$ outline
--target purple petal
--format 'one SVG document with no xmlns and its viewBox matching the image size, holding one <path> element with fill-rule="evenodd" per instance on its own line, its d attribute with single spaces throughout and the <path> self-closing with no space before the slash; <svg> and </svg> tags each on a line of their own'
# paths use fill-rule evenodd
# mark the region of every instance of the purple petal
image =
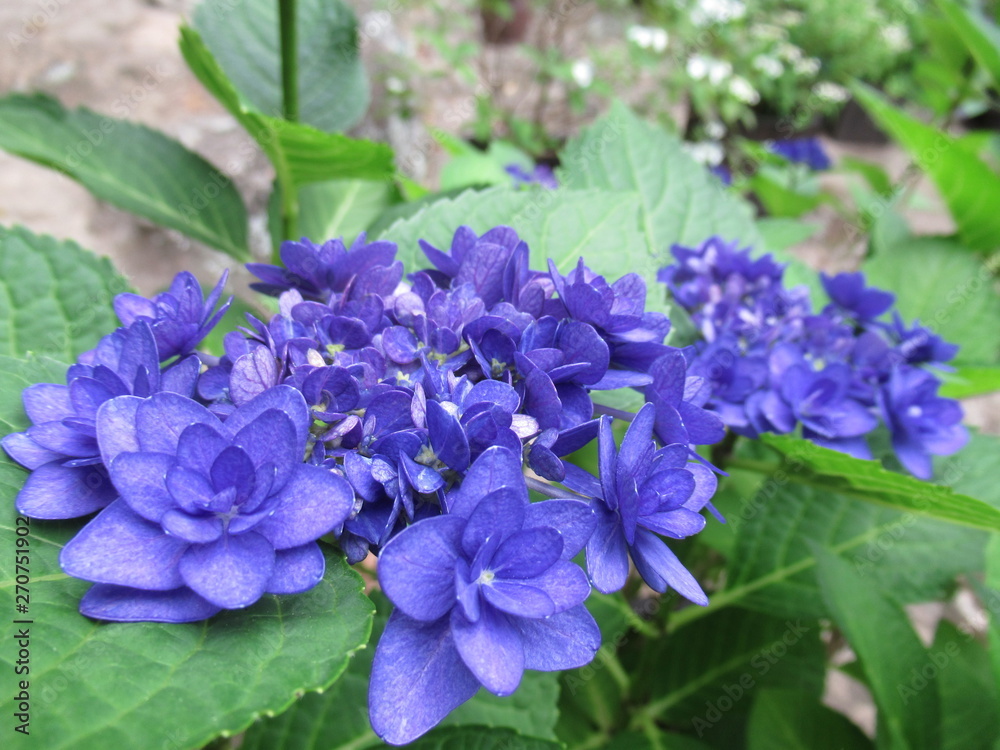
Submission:
<svg viewBox="0 0 1000 750">
<path fill-rule="evenodd" d="M 178 563 L 188 546 L 187 542 L 169 536 L 157 525 L 147 521 L 132 511 L 121 499 L 110 505 L 69 541 L 60 553 L 60 565 L 69 575 L 91 581 L 152 590 L 168 590 L 180 587 L 184 583 L 178 570 Z"/>
<path fill-rule="evenodd" d="M 655 419 L 655 406 L 647 403 L 639 411 L 628 428 L 622 441 L 618 459 L 619 464 L 624 463 L 629 466 L 633 466 L 640 461 L 648 449 L 652 441 L 652 436 Z"/>
<path fill-rule="evenodd" d="M 496 695 L 503 696 L 513 693 L 519 684 L 524 671 L 524 650 L 519 632 L 515 629 L 507 615 L 485 605 L 477 622 L 469 622 L 458 608 L 453 609 L 451 619 L 451 629 L 455 644 L 462 660 L 483 686 Z"/>
<path fill-rule="evenodd" d="M 98 410 L 96 422 L 98 442 L 104 464 L 108 467 L 121 452 L 138 452 L 140 448 L 136 425 L 137 410 L 144 399 L 132 396 L 120 396 L 104 403 Z"/>
<path fill-rule="evenodd" d="M 280 375 L 277 362 L 267 346 L 259 346 L 250 353 L 242 356 L 235 361 L 230 376 L 230 397 L 237 406 L 242 406 L 278 383 Z"/>
<path fill-rule="evenodd" d="M 702 530 L 706 524 L 705 518 L 696 512 L 681 508 L 672 510 L 654 513 L 640 517 L 640 524 L 650 530 L 668 537 L 679 539 L 694 535 Z"/>
<path fill-rule="evenodd" d="M 555 605 L 546 591 L 519 580 L 498 580 L 482 587 L 482 592 L 486 600 L 497 609 L 517 617 L 539 618 L 551 615 L 556 611 Z"/>
<path fill-rule="evenodd" d="M 496 446 L 485 450 L 473 463 L 457 491 L 451 496 L 449 508 L 451 512 L 467 518 L 471 515 L 479 501 L 488 494 L 498 489 L 507 488 L 514 490 L 526 506 L 528 502 L 528 494 L 520 458 L 507 449 Z"/>
<path fill-rule="evenodd" d="M 501 543 L 490 564 L 490 568 L 496 575 L 498 579 L 528 579 L 542 574 L 561 558 L 563 550 L 563 539 L 556 527 L 545 526 L 518 531 L 509 536 Z"/>
<path fill-rule="evenodd" d="M 210 474 L 211 468 L 220 453 L 229 445 L 229 441 L 222 437 L 217 428 L 221 428 L 221 424 L 212 425 L 202 424 L 197 424 L 189 427 L 182 432 L 177 447 L 177 463 L 201 474 L 206 477 Z"/>
<path fill-rule="evenodd" d="M 242 449 L 250 459 L 255 469 L 269 462 L 276 469 L 271 492 L 277 492 L 286 484 L 292 473 L 302 460 L 305 445 L 297 442 L 293 423 L 285 414 L 276 410 L 269 410 L 264 412 L 234 436 L 232 443 Z"/>
<path fill-rule="evenodd" d="M 165 512 L 159 522 L 166 532 L 187 542 L 194 543 L 208 543 L 216 540 L 223 534 L 223 525 L 221 519 L 213 514 L 209 515 L 195 516 L 177 509 L 172 509 Z"/>
<path fill-rule="evenodd" d="M 272 594 L 295 594 L 309 590 L 321 581 L 325 570 L 325 558 L 318 544 L 313 542 L 301 546 L 285 550 L 276 551 L 274 570 L 265 587 L 266 592 Z"/>
<path fill-rule="evenodd" d="M 385 593 L 396 606 L 410 617 L 422 621 L 433 621 L 446 615 L 455 604 L 455 562 L 460 556 L 459 544 L 466 525 L 464 519 L 453 515 L 444 515 L 419 521 L 398 534 L 385 546 L 379 557 L 378 570 L 379 580 Z"/>
<path fill-rule="evenodd" d="M 541 575 L 522 582 L 545 592 L 554 604 L 556 613 L 565 611 L 582 603 L 590 593 L 591 587 L 586 574 L 578 565 L 567 560 L 560 560 Z"/>
<path fill-rule="evenodd" d="M 522 528 L 526 505 L 516 493 L 505 487 L 486 495 L 477 506 L 470 516 L 462 537 L 462 548 L 470 559 L 474 557 L 481 547 L 492 537 L 501 542 Z"/>
<path fill-rule="evenodd" d="M 237 535 L 226 534 L 217 541 L 202 545 L 191 545 L 180 559 L 179 569 L 184 583 L 197 593 L 213 604 L 228 609 L 242 608 L 254 603 L 263 595 L 266 585 L 274 570 L 275 562 L 275 552 L 270 542 L 259 534 L 252 531 Z"/>
<path fill-rule="evenodd" d="M 691 574 L 680 562 L 664 541 L 651 532 L 641 528 L 637 530 L 634 545 L 630 548 L 636 568 L 648 585 L 656 591 L 663 593 L 670 587 L 695 604 L 708 605 L 708 599 L 697 582 Z"/>
<path fill-rule="evenodd" d="M 182 623 L 204 620 L 219 612 L 220 608 L 211 604 L 186 587 L 165 591 L 148 591 L 107 584 L 94 584 L 82 598 L 80 604 L 80 614 L 96 619 L 126 622 L 149 622 Z"/>
<path fill-rule="evenodd" d="M 598 516 L 597 526 L 586 546 L 587 571 L 595 589 L 606 594 L 613 593 L 624 587 L 629 571 L 628 552 L 625 538 L 618 515 L 597 503 L 593 503 L 592 507 Z"/>
<path fill-rule="evenodd" d="M 343 478 L 325 469 L 309 465 L 302 464 L 297 466 L 288 482 L 281 491 L 279 504 L 273 514 L 256 526 L 255 530 L 268 539 L 275 549 L 280 550 L 299 546 L 315 540 L 344 523 L 353 508 L 354 494 L 348 482 Z"/>
<path fill-rule="evenodd" d="M 429 438 L 435 453 L 442 462 L 455 471 L 462 472 L 468 467 L 470 459 L 470 450 L 467 436 L 458 419 L 446 411 L 444 407 L 438 402 L 432 400 L 427 402 L 427 410 L 426 415 Z"/>
<path fill-rule="evenodd" d="M 63 458 L 60 454 L 41 447 L 24 433 L 11 433 L 0 439 L 0 444 L 12 459 L 27 469 L 34 470 L 47 463 Z"/>
<path fill-rule="evenodd" d="M 524 529 L 551 527 L 561 532 L 563 543 L 561 559 L 569 560 L 582 550 L 592 535 L 597 525 L 597 518 L 592 508 L 585 502 L 569 499 L 550 499 L 530 504 L 525 511 Z"/>
<path fill-rule="evenodd" d="M 137 513 L 148 520 L 157 522 L 166 511 L 177 505 L 167 489 L 166 478 L 175 461 L 173 456 L 160 453 L 120 453 L 111 466 L 110 476 L 125 502 Z"/>
<path fill-rule="evenodd" d="M 185 429 L 194 424 L 218 425 L 220 421 L 203 406 L 192 400 L 173 393 L 158 393 L 138 404 L 135 423 L 141 451 L 172 454 L 176 452 L 180 435 Z"/>
<path fill-rule="evenodd" d="M 295 428 L 297 441 L 304 446 L 306 442 L 311 421 L 308 408 L 300 392 L 291 386 L 279 385 L 268 390 L 240 407 L 228 417 L 224 424 L 225 433 L 232 437 L 266 411 L 274 409 L 283 412 L 291 419 Z"/>
<path fill-rule="evenodd" d="M 407 744 L 434 727 L 455 708 L 471 698 L 479 690 L 480 683 L 460 658 L 446 617 L 429 624 L 413 620 L 397 609 L 391 615 L 377 647 L 372 668 L 368 697 L 370 722 L 375 733 L 386 742 L 396 745 Z"/>
<path fill-rule="evenodd" d="M 16 509 L 23 515 L 41 519 L 65 519 L 88 515 L 107 506 L 118 496 L 115 489 L 103 468 L 98 466 L 67 467 L 54 462 L 41 465 L 29 475 L 16 499 Z"/>
<path fill-rule="evenodd" d="M 514 624 L 520 634 L 523 645 L 525 668 L 543 671 L 556 671 L 580 667 L 591 662 L 601 644 L 600 629 L 583 604 L 568 610 L 543 619 L 516 619 Z"/>
<path fill-rule="evenodd" d="M 69 388 L 63 385 L 40 383 L 31 385 L 24 389 L 22 396 L 25 412 L 34 424 L 39 424 L 50 421 L 55 421 L 73 415 L 76 411 L 72 405 Z"/>
</svg>

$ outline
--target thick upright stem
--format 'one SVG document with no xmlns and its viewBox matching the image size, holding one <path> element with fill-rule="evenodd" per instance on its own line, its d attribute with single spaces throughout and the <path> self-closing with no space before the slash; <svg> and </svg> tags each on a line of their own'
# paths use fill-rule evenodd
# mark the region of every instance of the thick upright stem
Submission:
<svg viewBox="0 0 1000 750">
<path fill-rule="evenodd" d="M 281 67 L 283 102 L 283 118 L 294 123 L 299 120 L 299 95 L 297 81 L 297 39 L 296 16 L 296 0 L 278 0 L 279 6 L 280 41 L 281 51 Z"/>
</svg>

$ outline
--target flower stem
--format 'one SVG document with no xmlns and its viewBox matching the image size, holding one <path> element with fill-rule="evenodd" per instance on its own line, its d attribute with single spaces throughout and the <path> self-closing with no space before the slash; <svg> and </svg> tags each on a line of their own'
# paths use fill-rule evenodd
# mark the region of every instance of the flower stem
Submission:
<svg viewBox="0 0 1000 750">
<path fill-rule="evenodd" d="M 279 12 L 283 106 L 283 118 L 291 122 L 297 122 L 299 118 L 299 98 L 297 82 L 297 39 L 296 16 L 296 0 L 279 0 Z"/>
<path fill-rule="evenodd" d="M 594 413 L 599 414 L 606 415 L 629 422 L 630 422 L 637 416 L 633 413 L 594 402 Z"/>
<path fill-rule="evenodd" d="M 551 498 L 557 498 L 590 499 L 565 488 L 557 487 L 549 482 L 526 476 L 525 480 L 529 490 L 533 490 Z"/>
</svg>

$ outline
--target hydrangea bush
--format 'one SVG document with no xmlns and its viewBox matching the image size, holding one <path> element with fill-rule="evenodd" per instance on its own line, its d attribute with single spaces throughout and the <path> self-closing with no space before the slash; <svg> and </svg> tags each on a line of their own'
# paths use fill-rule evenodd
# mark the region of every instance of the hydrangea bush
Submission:
<svg viewBox="0 0 1000 750">
<path fill-rule="evenodd" d="M 566 144 L 555 173 L 517 161 L 437 195 L 396 172 L 388 146 L 342 135 L 363 110 L 354 46 L 310 57 L 311 73 L 339 86 L 299 101 L 288 44 L 250 32 L 247 18 L 287 29 L 289 4 L 258 1 L 245 17 L 223 0 L 206 0 L 182 32 L 181 50 L 196 76 L 268 154 L 276 169 L 270 228 L 275 254 L 247 263 L 257 295 L 225 299 L 226 275 L 208 290 L 186 271 L 151 299 L 137 294 L 110 267 L 74 244 L 0 227 L 0 545 L 0 602 L 4 672 L 19 679 L 0 704 L 26 742 L 47 748 L 157 747 L 266 749 L 411 747 L 543 748 L 990 748 L 1000 734 L 997 681 L 985 646 L 1000 585 L 1000 497 L 994 475 L 997 441 L 963 425 L 959 398 L 997 389 L 1000 307 L 989 265 L 954 238 L 915 238 L 891 211 L 853 272 L 819 275 L 788 254 L 787 224 L 755 220 L 747 202 L 694 162 L 677 138 L 618 104 Z M 115 136 L 78 163 L 60 160 L 99 118 L 40 97 L 0 98 L 0 146 L 64 171 L 106 199 L 249 262 L 244 199 L 211 166 L 162 134 L 116 121 Z M 340 3 L 297 5 L 303 45 L 325 50 L 334 30 L 353 40 L 354 18 Z M 866 684 L 879 715 L 873 726 L 823 694 L 825 684 L 848 678 Z M 928 642 L 917 635 L 905 606 L 930 601 L 949 612 Z M 251 59 L 276 75 L 247 76 Z"/>
</svg>

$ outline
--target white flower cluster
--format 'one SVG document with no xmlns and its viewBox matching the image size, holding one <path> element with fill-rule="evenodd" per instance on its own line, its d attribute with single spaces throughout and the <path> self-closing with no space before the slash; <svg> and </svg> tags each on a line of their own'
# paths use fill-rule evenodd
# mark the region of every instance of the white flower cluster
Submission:
<svg viewBox="0 0 1000 750">
<path fill-rule="evenodd" d="M 740 19 L 746 15 L 746 7 L 741 0 L 698 0 L 696 4 L 690 11 L 690 20 L 696 25 L 702 27 L 717 23 L 723 23 Z"/>
<path fill-rule="evenodd" d="M 668 33 L 665 29 L 657 27 L 650 27 L 639 25 L 633 25 L 628 28 L 626 32 L 626 36 L 629 41 L 644 49 L 649 49 L 657 53 L 662 53 L 666 49 L 669 39 Z"/>
</svg>

